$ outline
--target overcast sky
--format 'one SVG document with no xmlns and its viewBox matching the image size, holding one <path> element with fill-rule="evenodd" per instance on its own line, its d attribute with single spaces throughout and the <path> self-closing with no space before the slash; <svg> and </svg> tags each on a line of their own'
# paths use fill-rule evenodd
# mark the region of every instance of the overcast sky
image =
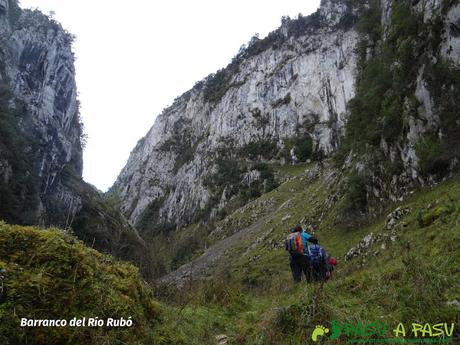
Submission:
<svg viewBox="0 0 460 345">
<path fill-rule="evenodd" d="M 165 0 L 161 1 L 147 0 L 20 0 L 22 7 L 41 9 L 44 13 L 55 12 L 55 17 L 63 26 L 77 37 L 74 47 L 76 57 L 77 81 L 82 116 L 88 141 L 84 154 L 84 179 L 104 191 L 111 186 L 126 162 L 137 141 L 143 137 L 153 124 L 156 116 L 178 96 L 192 87 L 197 81 L 227 65 L 243 43 L 247 43 L 255 33 L 259 33 L 261 38 L 279 26 L 282 15 L 294 17 L 301 13 L 305 15 L 313 12 L 318 8 L 320 0 Z"/>
</svg>

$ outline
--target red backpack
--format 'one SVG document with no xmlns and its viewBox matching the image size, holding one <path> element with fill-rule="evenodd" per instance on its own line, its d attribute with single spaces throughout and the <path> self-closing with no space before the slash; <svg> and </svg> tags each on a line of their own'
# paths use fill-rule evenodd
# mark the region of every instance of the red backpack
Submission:
<svg viewBox="0 0 460 345">
<path fill-rule="evenodd" d="M 338 265 L 337 264 L 337 260 L 335 258 L 331 257 L 330 259 L 329 257 L 329 265 L 334 266 Z"/>
</svg>

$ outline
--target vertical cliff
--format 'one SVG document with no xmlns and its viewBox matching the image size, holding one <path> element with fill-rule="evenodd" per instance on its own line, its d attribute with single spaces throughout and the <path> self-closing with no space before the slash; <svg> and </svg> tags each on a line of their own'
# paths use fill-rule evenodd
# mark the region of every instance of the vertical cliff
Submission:
<svg viewBox="0 0 460 345">
<path fill-rule="evenodd" d="M 6 111 L 12 112 L 17 121 L 16 130 L 29 139 L 18 155 L 28 154 L 27 162 L 31 168 L 26 174 L 34 175 L 38 181 L 37 191 L 38 203 L 34 206 L 28 206 L 33 215 L 30 220 L 46 222 L 51 221 L 56 213 L 72 216 L 81 205 L 81 199 L 63 185 L 63 174 L 69 172 L 81 177 L 82 170 L 82 130 L 79 118 L 79 110 L 75 80 L 74 59 L 71 49 L 72 36 L 54 21 L 36 11 L 21 11 L 14 1 L 4 1 L 0 28 L 1 80 L 5 94 L 3 100 L 6 104 Z M 5 185 L 15 182 L 17 174 L 3 173 Z M 2 165 L 5 172 L 13 169 L 5 159 Z M 16 154 L 11 160 L 18 158 Z"/>
<path fill-rule="evenodd" d="M 323 0 L 317 13 L 295 19 L 283 18 L 281 27 L 261 40 L 255 37 L 238 54 L 227 67 L 197 83 L 194 88 L 175 100 L 174 104 L 159 115 L 147 135 L 138 143 L 112 189 L 121 199 L 121 210 L 133 225 L 152 230 L 152 224 L 163 223 L 162 229 L 188 224 L 206 215 L 214 216 L 232 205 L 240 205 L 250 198 L 268 190 L 274 184 L 270 163 L 287 164 L 310 159 L 320 159 L 342 147 L 339 154 L 348 171 L 372 171 L 359 181 L 360 198 L 396 199 L 412 188 L 438 178 L 424 169 L 422 146 L 429 132 L 442 138 L 440 115 L 442 111 L 440 95 L 436 96 L 435 83 L 447 89 L 451 84 L 440 75 L 441 62 L 458 64 L 459 54 L 458 27 L 458 1 L 405 1 Z M 456 157 L 449 157 L 446 170 L 451 169 Z"/>
<path fill-rule="evenodd" d="M 313 153 L 328 154 L 336 149 L 345 120 L 347 103 L 354 95 L 354 86 L 357 59 L 354 51 L 359 35 L 352 29 L 357 12 L 350 3 L 324 1 L 320 9 L 313 15 L 295 19 L 283 18 L 282 26 L 263 39 L 253 38 L 228 66 L 200 82 L 191 90 L 175 100 L 174 104 L 159 115 L 150 131 L 136 146 L 114 186 L 122 201 L 122 211 L 134 225 L 146 218 L 150 221 L 183 224 L 192 221 L 197 210 L 214 213 L 239 196 L 237 192 L 260 180 L 260 191 L 264 191 L 271 182 L 266 166 L 256 166 L 255 163 L 280 162 L 288 163 L 311 158 Z"/>
<path fill-rule="evenodd" d="M 399 200 L 415 189 L 436 183 L 451 176 L 458 168 L 460 140 L 459 104 L 460 90 L 460 62 L 459 37 L 457 29 L 460 19 L 459 1 L 395 1 L 370 1 L 357 28 L 362 36 L 357 47 L 359 58 L 357 74 L 357 91 L 355 97 L 348 105 L 349 112 L 344 139 L 339 151 L 339 161 L 347 167 L 348 179 L 344 215 L 356 219 L 356 213 L 374 215 L 380 212 L 388 200 L 394 201 Z"/>
<path fill-rule="evenodd" d="M 59 23 L 37 11 L 21 10 L 15 0 L 0 0 L 0 191 L 0 218 L 11 223 L 53 225 L 72 230 L 83 240 L 96 248 L 136 262 L 142 266 L 147 264 L 144 243 L 134 230 L 114 208 L 107 204 L 101 194 L 82 180 L 82 149 L 84 138 L 79 112 L 72 45 L 73 38 Z"/>
</svg>

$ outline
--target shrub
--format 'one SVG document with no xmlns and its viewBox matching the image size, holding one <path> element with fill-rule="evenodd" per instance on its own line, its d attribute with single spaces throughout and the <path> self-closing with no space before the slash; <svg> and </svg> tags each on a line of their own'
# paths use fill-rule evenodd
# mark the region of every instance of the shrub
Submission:
<svg viewBox="0 0 460 345">
<path fill-rule="evenodd" d="M 403 131 L 403 111 L 401 102 L 399 97 L 395 96 L 392 98 L 386 98 L 382 105 L 382 136 L 387 142 L 392 143 L 396 142 Z"/>
<path fill-rule="evenodd" d="M 365 35 L 373 42 L 377 42 L 381 37 L 382 28 L 380 24 L 381 22 L 381 13 L 380 6 L 378 5 L 376 0 L 372 0 L 368 8 L 362 9 L 362 13 L 356 25 L 357 31 Z"/>
<path fill-rule="evenodd" d="M 22 12 L 20 8 L 17 0 L 8 0 L 9 8 L 9 21 L 11 26 L 14 27 L 15 27 L 18 20 L 21 15 Z"/>
<path fill-rule="evenodd" d="M 369 183 L 369 177 L 363 173 L 356 172 L 351 174 L 348 178 L 347 191 L 345 199 L 346 201 L 345 206 L 346 204 L 345 212 L 354 214 L 365 211 L 367 206 L 367 187 Z"/>
<path fill-rule="evenodd" d="M 288 105 L 291 101 L 291 96 L 289 92 L 286 96 L 275 101 L 272 105 L 273 108 L 277 108 L 282 106 L 284 105 Z"/>
<path fill-rule="evenodd" d="M 197 221 L 207 219 L 216 205 L 220 202 L 222 195 L 225 190 L 225 198 L 228 200 L 232 199 L 232 204 L 231 209 L 241 206 L 247 202 L 262 195 L 262 193 L 266 193 L 279 186 L 273 170 L 268 164 L 262 163 L 257 163 L 253 165 L 247 162 L 235 162 L 235 160 L 219 158 L 216 162 L 217 171 L 205 179 L 204 185 L 210 189 L 211 193 L 211 197 L 208 203 L 204 209 L 198 211 L 193 221 Z M 259 154 L 266 155 L 262 152 L 271 145 L 264 146 L 259 142 L 253 145 L 249 145 L 243 148 L 245 153 L 251 157 L 257 158 Z M 260 173 L 260 178 L 248 184 L 243 183 L 244 175 L 252 170 L 258 170 Z M 217 212 L 217 218 L 221 219 L 231 210 L 227 208 Z"/>
<path fill-rule="evenodd" d="M 425 227 L 429 226 L 434 223 L 437 219 L 441 218 L 450 214 L 455 210 L 446 206 L 439 206 L 431 210 L 420 210 L 417 215 L 417 221 L 419 226 L 421 227 Z"/>
<path fill-rule="evenodd" d="M 302 136 L 289 138 L 284 140 L 284 145 L 285 145 L 283 154 L 286 160 L 290 162 L 291 158 L 290 153 L 292 149 L 294 149 L 294 153 L 297 158 L 300 162 L 306 162 L 307 160 L 312 158 L 313 152 L 313 141 L 310 135 L 307 134 Z"/>
<path fill-rule="evenodd" d="M 167 234 L 175 229 L 175 225 L 172 224 L 160 218 L 160 211 L 165 201 L 165 197 L 161 197 L 152 201 L 146 208 L 142 213 L 137 223 L 136 222 L 136 227 L 143 236 L 147 238 L 151 238 L 156 235 L 161 234 Z"/>
<path fill-rule="evenodd" d="M 256 56 L 269 49 L 278 49 L 288 40 L 282 32 L 282 27 L 278 29 L 269 33 L 266 38 L 260 39 L 256 36 L 251 39 L 247 47 L 242 47 L 239 52 L 228 66 L 218 71 L 214 74 L 209 75 L 203 83 L 198 83 L 194 88 L 203 90 L 204 100 L 213 104 L 219 102 L 229 89 L 234 86 L 240 85 L 231 81 L 240 70 L 240 65 L 244 59 Z M 306 34 L 312 29 L 317 29 L 323 25 L 323 19 L 319 11 L 307 16 L 303 16 L 299 14 L 298 18 L 294 19 L 287 17 L 283 17 L 281 22 L 283 27 L 287 28 L 288 37 L 298 37 Z M 278 106 L 290 103 L 290 94 L 289 97 L 282 100 Z M 352 20 L 345 20 L 343 25 L 350 25 Z"/>
<path fill-rule="evenodd" d="M 180 233 L 180 231 L 175 233 L 167 241 L 172 244 L 172 256 L 171 265 L 170 269 L 174 270 L 178 268 L 182 265 L 186 263 L 191 261 L 196 254 L 201 254 L 208 244 L 209 246 L 208 235 L 208 229 L 203 226 L 199 226 L 195 228 L 193 232 Z"/>
<path fill-rule="evenodd" d="M 243 146 L 240 150 L 240 154 L 245 157 L 247 157 L 252 160 L 256 160 L 260 157 L 269 160 L 274 158 L 278 152 L 277 145 L 275 141 L 267 139 L 263 139 L 265 140 L 254 141 L 247 144 Z"/>
<path fill-rule="evenodd" d="M 313 148 L 313 144 L 312 140 L 310 136 L 306 136 L 301 139 L 296 141 L 294 145 L 294 151 L 296 156 L 298 157 L 299 161 L 304 162 L 308 160 L 312 155 Z"/>
<path fill-rule="evenodd" d="M 426 175 L 429 174 L 439 174 L 441 175 L 446 173 L 448 169 L 449 165 L 449 161 L 444 158 L 442 154 L 443 153 L 443 149 L 442 145 L 439 141 L 439 139 L 433 136 L 429 136 L 421 139 L 416 146 L 416 153 L 419 160 L 418 164 L 421 172 Z"/>
<path fill-rule="evenodd" d="M 206 79 L 203 91 L 203 96 L 205 101 L 215 104 L 215 103 L 219 102 L 226 93 L 232 86 L 232 80 L 235 75 L 239 72 L 239 61 L 232 61 L 227 67 L 218 71 L 214 74 L 209 75 Z"/>
<path fill-rule="evenodd" d="M 401 140 L 404 129 L 404 116 L 406 111 L 417 113 L 413 104 L 409 110 L 403 110 L 407 100 L 411 98 L 414 91 L 413 86 L 419 67 L 423 60 L 417 54 L 424 50 L 426 42 L 420 38 L 421 26 L 421 18 L 417 15 L 412 13 L 410 6 L 405 2 L 395 4 L 392 14 L 388 40 L 381 41 L 382 31 L 381 26 L 374 23 L 380 23 L 381 10 L 376 2 L 372 2 L 370 7 L 366 9 L 357 25 L 358 30 L 365 35 L 362 40 L 362 46 L 356 96 L 349 103 L 350 116 L 346 124 L 344 144 L 341 149 L 347 151 L 352 150 L 362 154 L 369 146 L 378 147 L 382 138 L 391 143 Z M 380 53 L 368 59 L 368 39 L 372 42 L 374 51 Z"/>
<path fill-rule="evenodd" d="M 352 151 L 354 161 L 365 161 L 364 168 L 379 174 L 379 178 L 389 184 L 392 176 L 400 174 L 403 170 L 399 161 L 396 165 L 384 163 L 381 169 L 382 161 L 390 160 L 380 146 L 384 139 L 392 152 L 408 146 L 408 118 L 420 118 L 418 111 L 419 104 L 414 95 L 418 75 L 423 66 L 423 79 L 427 81 L 428 87 L 435 103 L 434 112 L 441 119 L 439 128 L 430 128 L 432 134 L 422 139 L 416 146 L 416 152 L 419 159 L 419 170 L 422 175 L 435 175 L 438 179 L 448 171 L 452 159 L 460 156 L 460 124 L 457 119 L 460 109 L 457 101 L 460 96 L 460 75 L 458 67 L 445 62 L 439 54 L 439 45 L 442 40 L 442 19 L 434 17 L 432 22 L 424 23 L 422 16 L 406 1 L 394 2 L 386 38 L 382 38 L 381 17 L 381 9 L 377 1 L 371 1 L 368 9 L 364 9 L 357 26 L 362 37 L 358 45 L 359 65 L 355 97 L 348 104 L 349 116 L 345 125 L 344 137 L 341 142 L 336 160 L 338 165 L 342 165 Z M 354 184 L 346 193 L 351 209 L 363 210 L 365 203 L 365 186 L 362 180 L 354 176 L 349 181 Z"/>
<path fill-rule="evenodd" d="M 189 162 L 194 159 L 193 158 L 198 144 L 198 140 L 192 145 L 191 125 L 190 120 L 185 119 L 181 118 L 173 124 L 171 137 L 166 140 L 158 149 L 165 152 L 172 152 L 176 154 L 174 165 L 172 171 L 173 174 L 177 174 L 177 173 L 181 167 Z"/>
<path fill-rule="evenodd" d="M 194 151 L 192 147 L 188 145 L 183 145 L 182 150 L 178 151 L 178 154 L 175 161 L 173 171 L 174 175 L 175 173 L 176 175 L 180 168 L 189 162 L 193 160 L 194 155 Z"/>
<path fill-rule="evenodd" d="M 428 86 L 434 100 L 441 123 L 441 129 L 443 136 L 442 143 L 443 155 L 445 159 L 451 159 L 456 157 L 460 157 L 460 124 L 459 120 L 460 106 L 458 99 L 460 99 L 460 69 L 452 63 L 441 60 L 435 64 L 427 68 L 424 76 L 428 82 Z"/>
</svg>

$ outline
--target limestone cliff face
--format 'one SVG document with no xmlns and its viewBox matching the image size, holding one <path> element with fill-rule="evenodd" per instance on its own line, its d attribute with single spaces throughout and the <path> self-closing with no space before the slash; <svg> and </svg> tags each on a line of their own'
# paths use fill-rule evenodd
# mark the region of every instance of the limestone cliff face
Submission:
<svg viewBox="0 0 460 345">
<path fill-rule="evenodd" d="M 73 230 L 78 237 L 96 249 L 107 252 L 121 258 L 131 260 L 138 264 L 148 277 L 149 258 L 143 241 L 119 212 L 104 200 L 102 194 L 82 180 L 82 125 L 80 121 L 75 78 L 74 57 L 72 50 L 72 35 L 64 30 L 61 25 L 38 11 L 21 10 L 15 0 L 0 0 L 0 218 L 12 223 L 51 225 Z"/>
<path fill-rule="evenodd" d="M 276 32 L 279 42 L 258 53 L 250 54 L 252 46 L 259 43 L 257 39 L 252 40 L 246 52 L 242 54 L 235 72 L 229 79 L 227 88 L 218 99 L 210 99 L 206 97 L 211 78 L 197 84 L 195 88 L 178 98 L 172 106 L 159 115 L 150 131 L 137 145 L 115 184 L 122 201 L 122 210 L 132 223 L 136 222 L 149 204 L 158 199 L 163 200 L 161 216 L 170 221 L 188 219 L 193 212 L 205 206 L 209 197 L 209 191 L 203 184 L 204 177 L 212 171 L 219 147 L 228 150 L 236 150 L 251 142 L 274 141 L 280 150 L 284 139 L 307 133 L 313 140 L 315 149 L 328 153 L 335 150 L 338 144 L 338 135 L 343 126 L 346 115 L 346 104 L 354 95 L 354 85 L 356 65 L 355 47 L 358 39 L 358 34 L 342 22 L 346 14 L 352 16 L 353 9 L 339 3 L 325 2 L 317 14 L 310 19 L 298 24 L 300 28 L 292 27 L 287 20 Z M 177 166 L 183 150 L 191 150 L 190 158 L 183 165 Z M 178 151 L 172 143 L 180 142 L 183 146 Z"/>
<path fill-rule="evenodd" d="M 436 0 L 426 0 L 420 1 L 416 4 L 417 11 L 423 15 L 424 22 L 429 22 L 435 15 L 439 15 L 443 18 L 442 40 L 440 47 L 440 55 L 445 59 L 452 62 L 460 67 L 460 5 L 458 2 L 447 10 L 442 9 L 448 1 Z M 414 148 L 420 136 L 428 130 L 439 125 L 440 121 L 439 117 L 434 110 L 436 107 L 433 97 L 427 87 L 427 82 L 424 77 L 424 67 L 422 67 L 418 76 L 416 85 L 415 96 L 420 104 L 417 112 L 421 115 L 421 119 L 411 119 L 408 137 L 410 143 L 406 151 L 407 155 L 405 157 L 406 162 L 412 161 L 417 162 L 416 154 Z M 413 178 L 419 177 L 416 170 L 416 164 L 411 166 L 411 173 Z M 389 2 L 391 1 L 387 0 L 387 7 L 390 8 Z"/>
<path fill-rule="evenodd" d="M 81 177 L 82 169 L 82 146 L 81 142 L 82 130 L 79 120 L 79 111 L 74 66 L 74 57 L 71 49 L 72 37 L 57 23 L 37 11 L 21 11 L 15 1 L 3 0 L 0 4 L 0 50 L 2 66 L 0 77 L 3 84 L 8 85 L 10 93 L 9 106 L 21 115 L 20 128 L 36 140 L 36 146 L 28 148 L 34 151 L 34 173 L 38 172 L 40 202 L 36 210 L 36 218 L 46 223 L 56 211 L 71 218 L 81 207 L 81 199 L 62 184 L 64 173 L 71 173 Z M 15 177 L 5 175 L 6 179 Z"/>
<path fill-rule="evenodd" d="M 285 139 L 305 135 L 312 139 L 314 150 L 327 154 L 336 150 L 347 118 L 347 102 L 354 97 L 358 59 L 355 53 L 360 36 L 353 28 L 358 15 L 358 3 L 367 6 L 365 1 L 324 0 L 318 12 L 311 16 L 293 21 L 285 20 L 280 28 L 263 41 L 254 38 L 225 70 L 200 82 L 191 90 L 177 99 L 174 104 L 158 116 L 153 126 L 132 152 L 127 164 L 120 174 L 113 188 L 120 196 L 122 211 L 134 225 L 153 204 L 157 214 L 157 221 L 181 225 L 191 219 L 195 211 L 205 207 L 212 196 L 205 178 L 216 171 L 216 162 L 224 151 L 236 152 L 249 143 L 265 143 L 274 142 L 280 151 L 285 145 Z M 459 6 L 450 6 L 448 13 L 444 13 L 443 1 L 438 0 L 416 1 L 413 5 L 428 21 L 436 16 L 443 17 L 442 52 L 446 58 L 459 62 Z M 400 153 L 412 178 L 416 178 L 417 161 L 414 146 L 426 127 L 426 122 L 421 126 L 414 118 L 409 132 L 413 139 Z M 415 94 L 420 102 L 420 112 L 426 114 L 429 121 L 433 101 L 421 73 Z M 380 3 L 383 28 L 391 25 L 392 0 L 385 0 Z M 224 192 L 217 207 L 224 208 L 228 201 Z M 286 162 L 285 158 L 272 154 L 271 161 Z"/>
<path fill-rule="evenodd" d="M 460 5 L 458 1 L 429 0 L 419 0 L 411 3 L 412 11 L 422 18 L 422 22 L 429 27 L 434 28 L 439 20 L 439 45 L 436 49 L 440 52 L 420 52 L 419 61 L 413 61 L 420 65 L 416 79 L 406 87 L 414 90 L 412 95 L 418 104 L 412 110 L 412 114 L 406 117 L 407 127 L 405 138 L 396 145 L 391 146 L 382 139 L 381 149 L 392 163 L 397 159 L 401 159 L 403 164 L 403 172 L 398 175 L 393 175 L 390 185 L 376 178 L 381 187 L 373 190 L 371 194 L 378 198 L 385 195 L 394 201 L 404 196 L 407 192 L 415 187 L 434 183 L 435 177 L 430 175 L 420 176 L 420 156 L 417 152 L 417 146 L 423 141 L 426 136 L 435 135 L 442 139 L 446 134 L 443 128 L 445 120 L 440 116 L 445 110 L 440 102 L 447 103 L 445 99 L 441 101 L 439 95 L 434 95 L 440 90 L 433 90 L 433 72 L 430 68 L 441 60 L 454 65 L 458 69 L 460 65 Z M 393 24 L 391 20 L 394 4 L 393 0 L 385 0 L 381 2 L 382 12 L 382 23 L 384 30 L 384 38 L 386 38 Z M 445 168 L 445 170 L 453 169 L 457 164 L 457 159 L 452 157 Z M 428 57 L 431 61 L 420 63 L 422 56 Z M 454 85 L 449 85 L 450 90 L 454 90 Z M 429 36 L 434 35 L 432 28 Z M 433 37 L 426 37 L 427 42 Z M 447 84 L 437 86 L 444 88 Z"/>
</svg>

